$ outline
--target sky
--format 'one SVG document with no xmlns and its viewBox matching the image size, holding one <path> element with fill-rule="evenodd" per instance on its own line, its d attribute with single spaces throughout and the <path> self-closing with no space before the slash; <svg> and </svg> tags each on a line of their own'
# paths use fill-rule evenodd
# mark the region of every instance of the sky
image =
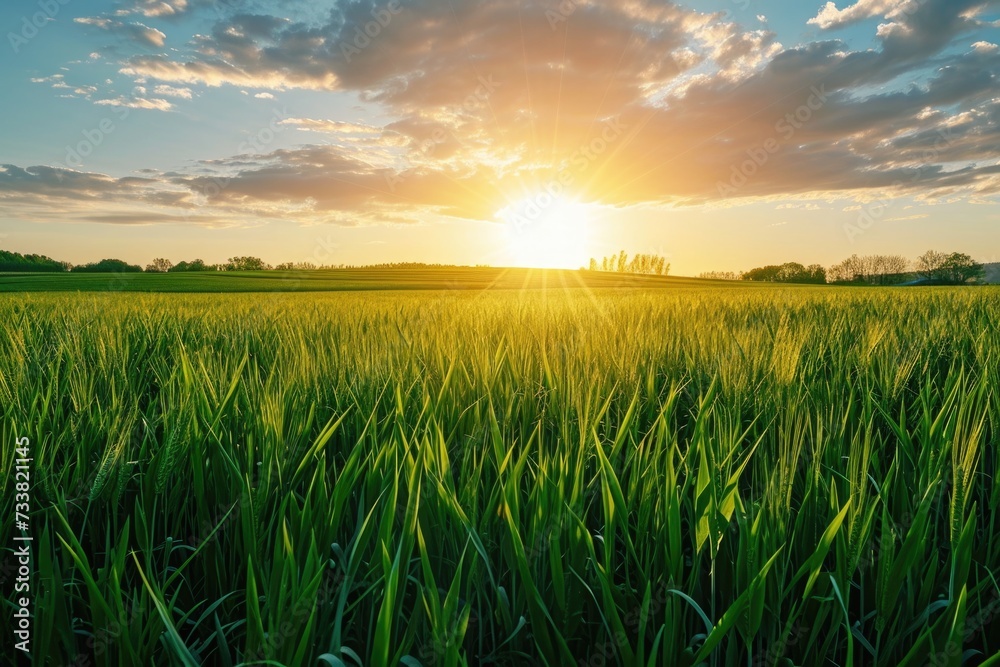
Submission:
<svg viewBox="0 0 1000 667">
<path fill-rule="evenodd" d="M 928 249 L 966 252 L 983 261 L 1000 261 L 1000 0 L 617 0 L 360 0 L 325 2 L 278 0 L 19 0 L 0 5 L 0 113 L 0 248 L 82 263 L 112 256 L 143 265 L 156 257 L 213 262 L 248 254 L 276 263 L 355 264 L 404 261 L 576 268 L 619 250 L 666 255 L 679 276 L 792 261 L 831 265 L 853 254 L 920 254 Z"/>
</svg>

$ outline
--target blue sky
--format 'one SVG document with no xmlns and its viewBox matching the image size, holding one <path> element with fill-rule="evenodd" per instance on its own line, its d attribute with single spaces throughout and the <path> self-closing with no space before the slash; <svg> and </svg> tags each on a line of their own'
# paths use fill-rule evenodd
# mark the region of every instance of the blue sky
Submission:
<svg viewBox="0 0 1000 667">
<path fill-rule="evenodd" d="M 918 254 L 931 247 L 969 252 L 988 262 L 1000 260 L 997 199 L 1000 148 L 999 1 L 861 0 L 834 3 L 788 0 L 585 2 L 401 0 L 394 2 L 307 3 L 228 0 L 38 0 L 0 6 L 0 75 L 4 91 L 0 143 L 0 247 L 83 263 L 112 255 L 144 264 L 155 256 L 220 261 L 232 255 L 256 254 L 272 262 L 350 263 L 408 261 L 576 266 L 619 249 L 668 254 L 678 274 L 793 260 L 832 264 L 853 253 Z"/>
</svg>

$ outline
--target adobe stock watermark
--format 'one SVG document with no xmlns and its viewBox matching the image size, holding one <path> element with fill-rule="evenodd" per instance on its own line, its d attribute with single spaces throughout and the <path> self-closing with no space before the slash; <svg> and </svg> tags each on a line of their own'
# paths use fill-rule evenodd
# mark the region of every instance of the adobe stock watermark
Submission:
<svg viewBox="0 0 1000 667">
<path fill-rule="evenodd" d="M 975 635 L 992 623 L 1000 612 L 1000 597 L 995 591 L 991 596 L 989 603 L 982 608 L 974 615 L 966 618 L 959 641 L 950 640 L 941 651 L 927 656 L 929 667 L 942 667 L 959 662 L 963 654 L 963 648 L 966 643 L 970 642 Z"/>
<path fill-rule="evenodd" d="M 258 129 L 236 147 L 236 155 L 261 155 L 269 145 L 274 142 L 277 136 L 287 130 L 281 123 L 288 118 L 287 108 L 272 110 L 272 117 L 268 124 Z M 232 183 L 233 178 L 229 176 L 214 176 L 200 183 L 191 190 L 207 199 L 219 196 Z M 189 220 L 193 212 L 189 209 L 184 209 L 182 216 L 185 220 Z"/>
<path fill-rule="evenodd" d="M 730 0 L 730 4 L 737 8 L 740 12 L 747 12 L 751 7 L 753 3 L 753 0 Z M 735 13 L 733 10 L 725 9 L 721 11 L 723 20 L 736 20 Z"/>
<path fill-rule="evenodd" d="M 92 667 L 93 663 L 91 656 L 99 661 L 104 655 L 117 646 L 121 637 L 128 629 L 130 625 L 143 618 L 148 611 L 139 601 L 129 601 L 117 617 L 108 617 L 101 628 L 95 628 L 95 632 L 87 637 L 85 644 L 87 651 L 78 653 L 72 662 L 68 663 L 66 667 Z"/>
<path fill-rule="evenodd" d="M 242 664 L 276 664 L 267 661 L 289 643 L 301 637 L 302 628 L 306 626 L 310 617 L 316 610 L 335 603 L 341 596 L 341 589 L 350 584 L 351 580 L 340 572 L 336 572 L 331 575 L 323 575 L 324 581 L 317 590 L 315 600 L 309 601 L 307 597 L 297 600 L 292 608 L 281 615 L 280 622 L 276 621 L 271 627 L 270 631 L 266 632 L 260 645 L 244 654 Z M 357 583 L 366 588 L 369 583 L 362 581 Z"/>
<path fill-rule="evenodd" d="M 551 8 L 546 10 L 545 15 L 551 29 L 554 31 L 558 30 L 560 24 L 566 22 L 569 18 L 578 8 L 580 3 L 573 0 L 563 0 L 553 9 Z"/>
<path fill-rule="evenodd" d="M 469 609 L 469 618 L 463 631 L 459 631 L 458 624 L 454 622 L 443 634 L 431 638 L 421 645 L 415 655 L 423 667 L 436 667 L 440 662 L 444 662 L 450 649 L 460 648 L 466 636 L 473 635 L 476 627 L 479 622 L 475 609 Z"/>
<path fill-rule="evenodd" d="M 13 556 L 17 561 L 17 567 L 14 590 L 14 626 L 11 630 L 14 636 L 15 649 L 31 656 L 32 612 L 31 578 L 33 557 L 31 544 L 33 540 L 30 527 L 31 497 L 31 464 L 33 460 L 30 439 L 22 436 L 15 441 L 13 468 L 15 472 L 14 479 L 15 494 L 13 524 L 17 531 L 12 539 L 14 543 Z"/>
<path fill-rule="evenodd" d="M 462 102 L 461 109 L 469 113 L 475 112 L 483 105 L 488 103 L 489 99 L 502 84 L 491 75 L 477 77 L 477 86 Z M 457 137 L 441 126 L 433 130 L 430 136 L 418 145 L 416 152 L 421 158 L 428 158 L 432 157 L 437 148 L 450 139 L 458 141 Z M 395 193 L 397 188 L 406 178 L 406 171 L 387 171 L 384 177 L 390 192 Z M 412 162 L 408 157 L 404 157 L 408 169 L 413 166 Z"/>
<path fill-rule="evenodd" d="M 74 145 L 65 145 L 66 154 L 64 163 L 56 163 L 56 167 L 64 169 L 76 169 L 82 166 L 86 158 L 90 156 L 117 128 L 116 121 L 109 117 L 105 117 L 99 121 L 96 127 L 82 130 L 83 139 Z M 115 107 L 114 111 L 118 122 L 122 122 L 130 116 L 130 110 L 126 107 Z"/>
<path fill-rule="evenodd" d="M 882 220 L 897 201 L 897 197 L 883 197 L 863 205 L 855 222 L 843 224 L 843 230 L 849 242 L 853 244 L 858 237 L 862 236 Z M 946 151 L 950 148 L 956 139 L 950 127 L 946 127 L 937 129 L 937 137 L 932 146 L 924 150 L 921 156 L 920 163 L 908 180 L 897 180 L 892 183 L 891 190 L 897 191 L 909 183 L 915 185 L 935 161 Z"/>
<path fill-rule="evenodd" d="M 376 7 L 371 10 L 372 20 L 367 22 L 363 25 L 355 25 L 353 39 L 349 42 L 341 42 L 340 51 L 349 64 L 355 56 L 360 54 L 373 43 L 373 42 L 392 21 L 394 17 L 402 12 L 403 8 L 400 0 L 391 0 L 383 7 Z"/>
<path fill-rule="evenodd" d="M 752 667 L 777 667 L 788 654 L 790 650 L 800 644 L 803 639 L 805 639 L 809 632 L 809 628 L 801 625 L 797 620 L 786 637 L 784 637 L 769 645 L 763 654 L 759 654 L 752 656 Z"/>
<path fill-rule="evenodd" d="M 628 646 L 629 642 L 627 634 L 621 630 L 612 634 L 610 639 L 593 647 L 586 657 L 579 658 L 577 664 L 581 667 L 604 667 L 610 664 L 615 664 L 620 659 L 623 646 Z M 642 606 L 634 608 L 622 617 L 622 626 L 630 632 L 646 624 L 661 612 L 670 598 L 671 589 L 661 585 L 655 589 L 655 593 L 651 595 L 648 606 Z"/>
<path fill-rule="evenodd" d="M 34 39 L 49 22 L 53 21 L 63 6 L 67 5 L 72 0 L 38 0 L 37 5 L 39 11 L 23 16 L 21 20 L 20 30 L 16 32 L 11 31 L 6 35 L 14 53 L 18 54 L 23 46 L 27 45 L 30 40 Z"/>
<path fill-rule="evenodd" d="M 825 105 L 829 99 L 829 95 L 825 88 L 825 84 L 810 87 L 810 93 L 805 102 L 791 112 L 785 114 L 774 126 L 774 135 L 764 140 L 761 144 L 746 151 L 747 159 L 731 165 L 731 174 L 728 182 L 718 181 L 717 188 L 720 196 L 732 196 L 766 165 L 772 156 L 776 154 L 793 139 L 797 132 L 807 125 Z"/>
<path fill-rule="evenodd" d="M 507 209 L 501 213 L 504 221 L 512 227 L 516 233 L 524 233 L 528 228 L 544 219 L 546 211 L 558 201 L 563 193 L 572 186 L 579 175 L 587 171 L 625 132 L 629 128 L 618 116 L 605 121 L 604 127 L 600 134 L 581 146 L 567 159 L 560 164 L 560 169 L 556 176 L 547 182 L 536 195 L 520 205 L 514 210 Z"/>
<path fill-rule="evenodd" d="M 246 4 L 245 0 L 213 0 L 212 5 L 218 19 L 223 19 L 227 16 L 226 11 L 233 12 L 244 8 Z"/>
</svg>

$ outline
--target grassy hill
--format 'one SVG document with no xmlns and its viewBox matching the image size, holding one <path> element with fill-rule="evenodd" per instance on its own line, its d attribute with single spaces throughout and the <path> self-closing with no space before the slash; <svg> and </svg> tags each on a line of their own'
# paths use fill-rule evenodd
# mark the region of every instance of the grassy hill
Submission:
<svg viewBox="0 0 1000 667">
<path fill-rule="evenodd" d="M 353 269 L 298 271 L 174 273 L 68 274 L 0 274 L 0 292 L 36 291 L 139 292 L 316 292 L 322 291 L 483 289 L 534 289 L 698 287 L 720 285 L 747 287 L 745 283 L 722 282 L 697 279 L 566 270 L 509 269 L 485 267 L 436 267 L 430 268 Z"/>
</svg>

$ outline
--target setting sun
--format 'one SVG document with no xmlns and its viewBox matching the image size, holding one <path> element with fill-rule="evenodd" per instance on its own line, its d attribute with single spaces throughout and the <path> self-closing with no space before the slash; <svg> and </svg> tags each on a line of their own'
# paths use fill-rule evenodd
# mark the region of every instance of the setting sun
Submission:
<svg viewBox="0 0 1000 667">
<path fill-rule="evenodd" d="M 589 248 L 590 214 L 587 205 L 561 196 L 543 192 L 515 202 L 498 212 L 497 217 L 505 223 L 507 239 L 507 257 L 511 265 L 540 268 L 578 268 L 587 264 Z"/>
</svg>

